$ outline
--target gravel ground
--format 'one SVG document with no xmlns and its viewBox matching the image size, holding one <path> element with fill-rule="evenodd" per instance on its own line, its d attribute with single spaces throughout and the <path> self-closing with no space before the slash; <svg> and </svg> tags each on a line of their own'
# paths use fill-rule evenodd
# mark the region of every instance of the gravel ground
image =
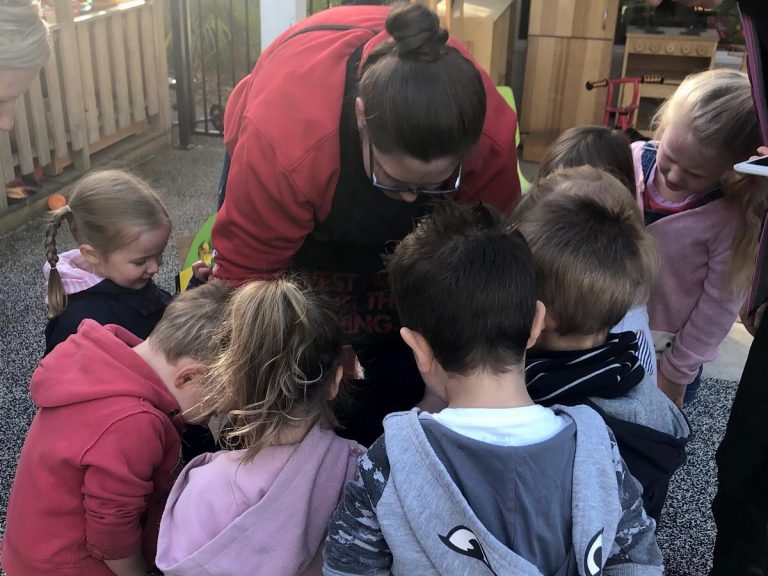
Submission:
<svg viewBox="0 0 768 576">
<path fill-rule="evenodd" d="M 44 219 L 40 218 L 0 239 L 0 300 L 5 312 L 0 330 L 0 444 L 4 448 L 0 452 L 0 533 L 3 529 L 8 494 L 25 434 L 34 412 L 28 396 L 28 379 L 44 349 L 43 327 L 45 322 L 44 289 L 42 274 Z M 709 507 L 716 489 L 716 472 L 714 466 L 714 453 L 722 437 L 736 386 L 735 382 L 705 380 L 696 401 L 686 410 L 696 436 L 689 446 L 688 462 L 673 480 L 659 533 L 659 541 L 665 556 L 668 576 L 703 576 L 707 574 L 714 542 L 714 527 Z M 169 149 L 132 169 L 152 183 L 158 189 L 169 209 L 175 227 L 165 255 L 165 264 L 156 278 L 159 285 L 173 292 L 177 258 L 175 237 L 193 233 L 215 206 L 215 191 L 224 147 L 218 139 L 196 139 L 197 148 L 187 151 Z M 63 236 L 59 246 L 66 250 L 73 244 Z"/>
</svg>

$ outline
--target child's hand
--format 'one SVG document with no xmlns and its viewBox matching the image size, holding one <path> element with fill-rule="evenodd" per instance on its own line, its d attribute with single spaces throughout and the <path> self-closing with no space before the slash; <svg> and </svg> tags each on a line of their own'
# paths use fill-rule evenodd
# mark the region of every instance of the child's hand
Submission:
<svg viewBox="0 0 768 576">
<path fill-rule="evenodd" d="M 146 576 L 146 566 L 141 551 L 137 551 L 132 556 L 117 560 L 104 560 L 104 562 L 109 569 L 117 576 Z"/>
<path fill-rule="evenodd" d="M 343 380 L 359 380 L 364 378 L 363 369 L 352 347 L 348 345 L 342 348 L 342 358 Z"/>
<path fill-rule="evenodd" d="M 768 307 L 768 301 L 759 307 L 754 313 L 746 317 L 742 317 L 742 322 L 744 326 L 751 335 L 755 336 L 764 316 L 765 312 Z"/>
<path fill-rule="evenodd" d="M 669 398 L 673 402 L 679 407 L 682 408 L 686 389 L 686 385 L 680 385 L 671 381 L 665 376 L 658 363 L 657 364 L 657 385 Z"/>
<path fill-rule="evenodd" d="M 193 276 L 201 283 L 206 283 L 210 276 L 212 270 L 211 267 L 201 260 L 194 262 L 192 268 Z"/>
</svg>

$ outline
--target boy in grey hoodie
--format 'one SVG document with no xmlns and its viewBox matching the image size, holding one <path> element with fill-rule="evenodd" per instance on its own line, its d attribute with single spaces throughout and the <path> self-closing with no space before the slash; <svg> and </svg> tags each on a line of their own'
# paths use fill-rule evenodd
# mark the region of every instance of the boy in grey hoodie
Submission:
<svg viewBox="0 0 768 576">
<path fill-rule="evenodd" d="M 691 431 L 684 414 L 657 386 L 654 378 L 646 373 L 639 355 L 637 335 L 633 332 L 609 332 L 629 309 L 646 300 L 658 263 L 653 239 L 645 230 L 638 207 L 622 183 L 611 175 L 588 166 L 561 170 L 541 181 L 515 212 L 518 227 L 531 247 L 536 272 L 538 296 L 546 306 L 544 326 L 536 345 L 526 356 L 527 391 L 534 401 L 545 406 L 562 405 L 588 405 L 598 412 L 611 430 L 630 473 L 642 484 L 645 510 L 658 524 L 672 475 L 686 460 L 685 450 Z"/>
<path fill-rule="evenodd" d="M 436 203 L 434 211 L 396 248 L 388 266 L 394 296 L 402 322 L 401 337 L 412 350 L 433 405 L 448 406 L 439 412 L 414 411 L 389 415 L 384 422 L 385 433 L 359 461 L 359 480 L 347 484 L 345 495 L 331 521 L 325 552 L 325 576 L 406 574 L 433 575 L 453 574 L 592 576 L 600 574 L 662 575 L 662 559 L 654 535 L 654 522 L 644 513 L 639 483 L 628 473 L 609 430 L 595 411 L 585 406 L 549 408 L 535 405 L 528 394 L 523 375 L 525 351 L 537 340 L 546 311 L 535 295 L 535 277 L 531 253 L 523 238 L 493 209 L 484 205 L 462 206 L 449 201 Z"/>
</svg>

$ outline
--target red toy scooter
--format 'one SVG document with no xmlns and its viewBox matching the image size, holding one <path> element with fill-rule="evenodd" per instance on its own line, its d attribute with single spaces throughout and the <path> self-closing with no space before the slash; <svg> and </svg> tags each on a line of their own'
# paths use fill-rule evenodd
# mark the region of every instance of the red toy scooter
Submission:
<svg viewBox="0 0 768 576">
<path fill-rule="evenodd" d="M 602 123 L 606 126 L 618 129 L 626 133 L 632 141 L 641 140 L 647 140 L 634 127 L 634 117 L 639 105 L 640 83 L 659 84 L 663 83 L 664 79 L 661 75 L 646 75 L 638 77 L 626 77 L 614 79 L 604 79 L 592 82 L 586 82 L 586 90 L 607 87 L 608 91 Z M 616 88 L 623 85 L 632 85 L 632 96 L 629 104 L 625 106 L 620 105 L 619 96 Z"/>
</svg>

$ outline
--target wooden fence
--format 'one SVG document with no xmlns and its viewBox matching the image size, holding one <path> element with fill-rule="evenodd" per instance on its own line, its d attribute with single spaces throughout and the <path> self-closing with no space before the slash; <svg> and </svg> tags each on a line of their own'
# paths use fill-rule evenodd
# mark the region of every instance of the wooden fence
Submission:
<svg viewBox="0 0 768 576">
<path fill-rule="evenodd" d="M 9 133 L 0 132 L 0 178 L 4 184 L 41 169 L 48 174 L 57 174 L 70 164 L 81 170 L 89 169 L 91 155 L 129 136 L 147 131 L 170 131 L 171 121 L 165 41 L 163 0 L 135 0 L 119 3 L 116 7 L 73 18 L 70 0 L 56 0 L 56 23 L 51 26 L 52 56 L 23 98 L 18 99 L 14 129 Z M 0 195 L 0 214 L 8 208 L 6 193 Z"/>
</svg>

